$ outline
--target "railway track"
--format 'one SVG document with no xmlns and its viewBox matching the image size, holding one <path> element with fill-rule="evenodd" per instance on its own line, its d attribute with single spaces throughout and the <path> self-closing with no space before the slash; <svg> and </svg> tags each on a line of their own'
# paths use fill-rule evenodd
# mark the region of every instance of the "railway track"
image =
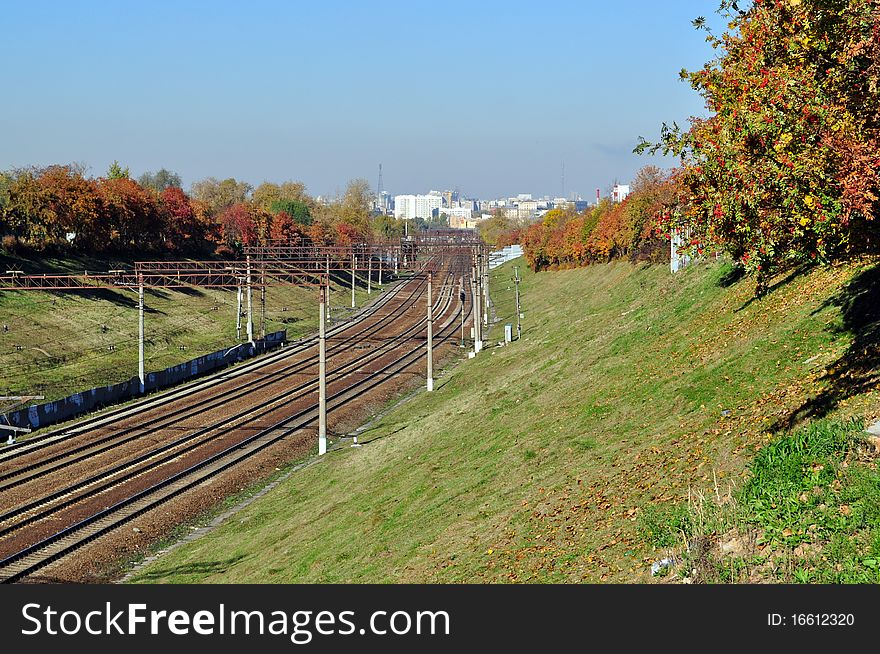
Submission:
<svg viewBox="0 0 880 654">
<path fill-rule="evenodd" d="M 8 535 L 29 525 L 50 519 L 61 511 L 75 505 L 83 505 L 89 500 L 134 479 L 141 478 L 170 462 L 183 460 L 186 464 L 160 480 L 132 491 L 120 499 L 9 555 L 0 562 L 0 580 L 8 582 L 19 580 L 100 537 L 120 525 L 184 493 L 316 421 L 317 409 L 313 401 L 304 402 L 314 393 L 317 381 L 311 380 L 291 388 L 287 397 L 266 400 L 247 412 L 161 446 L 101 473 L 38 498 L 0 516 L 0 524 L 7 523 L 0 531 L 0 542 Z M 404 328 L 400 333 L 385 339 L 365 356 L 344 363 L 329 373 L 328 410 L 338 409 L 418 362 L 423 355 L 424 343 L 412 343 L 427 321 L 423 318 Z M 436 348 L 455 332 L 460 314 L 454 307 L 453 294 L 443 290 L 434 304 L 444 321 L 437 333 Z M 185 456 L 233 429 L 240 431 L 248 425 L 247 436 L 221 448 L 204 452 L 191 463 Z M 265 416 L 270 406 L 273 413 L 283 409 L 293 412 L 265 428 L 257 428 L 257 416 Z"/>
<path fill-rule="evenodd" d="M 180 410 L 137 421 L 136 425 L 111 429 L 109 433 L 93 436 L 81 444 L 67 447 L 62 451 L 52 455 L 42 457 L 37 461 L 0 472 L 0 494 L 18 486 L 58 471 L 66 467 L 109 452 L 156 430 L 166 428 L 202 412 L 211 410 L 255 392 L 267 389 L 273 385 L 284 381 L 286 376 L 303 373 L 318 363 L 316 353 L 279 368 L 270 368 L 251 384 L 234 386 L 213 394 L 203 402 L 189 404 Z M 406 309 L 408 304 L 423 288 L 424 284 L 417 284 L 408 295 L 379 322 L 360 325 L 355 328 L 348 326 L 347 340 L 341 343 L 332 344 L 328 349 L 328 358 L 357 348 L 356 339 L 369 339 L 385 327 L 385 322 L 398 318 Z M 309 350 L 308 346 L 263 363 L 264 368 L 292 359 Z M 13 459 L 29 456 L 56 442 L 43 442 L 36 448 L 16 453 Z M 253 368 L 234 376 L 233 380 L 253 374 Z M 216 386 L 219 380 L 205 386 L 196 388 L 193 392 Z M 264 408 L 271 403 L 265 402 L 259 408 Z M 240 417 L 244 412 L 240 412 L 233 417 Z M 168 406 L 166 401 L 159 406 Z"/>
<path fill-rule="evenodd" d="M 80 420 L 73 426 L 52 430 L 0 446 L 0 463 L 16 458 L 55 444 L 89 430 L 121 419 L 139 414 L 146 410 L 162 407 L 198 392 L 241 378 L 276 362 L 288 359 L 317 345 L 317 336 L 312 336 L 285 347 L 281 350 L 222 371 L 176 387 L 170 390 L 137 400 L 122 407 L 101 412 L 97 415 Z M 356 313 L 347 321 L 328 330 L 326 338 L 331 339 L 372 317 L 396 298 L 396 294 L 405 286 L 407 280 L 403 279 L 390 284 L 391 288 L 378 300 Z"/>
<path fill-rule="evenodd" d="M 28 525 L 51 516 L 61 510 L 136 477 L 150 469 L 154 469 L 225 434 L 225 430 L 245 426 L 249 420 L 271 407 L 281 409 L 291 405 L 312 392 L 318 387 L 315 379 L 298 384 L 280 398 L 271 398 L 223 420 L 152 449 L 147 452 L 93 476 L 8 511 L 0 515 L 0 530 L 0 539 Z M 381 357 L 399 344 L 412 337 L 426 325 L 425 318 L 391 338 L 386 340 L 365 356 L 342 365 L 328 373 L 328 383 L 333 383 L 361 367 Z M 441 315 L 446 313 L 452 302 L 451 295 L 439 296 L 434 305 Z M 52 466 L 43 474 L 48 474 L 56 469 Z M 81 496 L 76 493 L 87 489 L 87 494 Z M 21 481 L 30 480 L 33 475 Z"/>
</svg>

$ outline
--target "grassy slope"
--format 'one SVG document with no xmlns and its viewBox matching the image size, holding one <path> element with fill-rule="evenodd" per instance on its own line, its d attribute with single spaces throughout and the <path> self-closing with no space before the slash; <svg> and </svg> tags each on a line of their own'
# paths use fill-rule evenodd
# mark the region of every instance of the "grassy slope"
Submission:
<svg viewBox="0 0 880 654">
<path fill-rule="evenodd" d="M 100 292 L 71 292 L 54 294 L 39 292 L 0 292 L 0 394 L 42 394 L 51 399 L 96 386 L 122 381 L 137 374 L 137 298 L 135 293 L 108 289 Z M 236 343 L 235 317 L 236 295 L 234 290 L 212 289 L 194 289 L 188 292 L 169 290 L 147 291 L 145 323 L 147 337 L 146 366 L 148 371 L 159 370 Z M 276 287 L 267 289 L 267 333 L 286 328 L 291 340 L 317 329 L 317 303 L 314 289 Z M 107 270 L 116 267 L 116 262 L 96 260 L 45 260 L 38 263 L 0 257 L 0 265 L 40 271 Z M 345 317 L 345 306 L 350 307 L 350 289 L 336 285 L 331 293 L 334 318 Z M 254 291 L 255 334 L 259 337 L 259 291 Z M 359 307 L 366 299 L 366 290 L 358 288 L 357 299 Z M 2 325 L 8 325 L 10 331 L 4 332 Z"/>
<path fill-rule="evenodd" d="M 649 529 L 659 510 L 683 505 L 689 495 L 742 487 L 746 464 L 758 448 L 776 436 L 769 431 L 804 406 L 816 413 L 873 417 L 880 408 L 880 395 L 871 383 L 860 396 L 849 397 L 841 377 L 825 372 L 852 355 L 852 339 L 834 299 L 835 289 L 859 271 L 857 266 L 830 268 L 785 280 L 764 300 L 752 301 L 750 280 L 722 289 L 725 265 L 695 266 L 673 277 L 666 268 L 618 264 L 534 275 L 520 267 L 525 317 L 523 340 L 505 348 L 493 348 L 454 369 L 431 395 L 424 393 L 390 413 L 364 435 L 365 448 L 333 450 L 322 463 L 302 471 L 206 537 L 172 552 L 141 572 L 138 581 L 189 582 L 319 582 L 646 581 L 649 564 L 665 552 Z M 493 293 L 500 322 L 512 322 L 511 263 L 493 272 Z"/>
</svg>

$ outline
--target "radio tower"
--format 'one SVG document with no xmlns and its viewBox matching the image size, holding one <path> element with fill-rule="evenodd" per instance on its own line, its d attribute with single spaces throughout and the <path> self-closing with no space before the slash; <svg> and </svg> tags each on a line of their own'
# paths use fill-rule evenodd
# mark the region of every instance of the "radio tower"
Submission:
<svg viewBox="0 0 880 654">
<path fill-rule="evenodd" d="M 383 195 L 382 165 L 380 162 L 379 165 L 377 195 L 378 206 L 383 215 L 385 212 L 385 205 Z"/>
<path fill-rule="evenodd" d="M 562 197 L 565 198 L 565 168 L 564 159 L 562 162 L 562 173 L 561 177 L 562 185 Z"/>
</svg>

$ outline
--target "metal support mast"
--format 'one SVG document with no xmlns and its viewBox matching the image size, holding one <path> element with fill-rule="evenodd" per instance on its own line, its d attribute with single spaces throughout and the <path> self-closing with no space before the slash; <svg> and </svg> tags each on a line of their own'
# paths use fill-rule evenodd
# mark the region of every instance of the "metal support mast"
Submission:
<svg viewBox="0 0 880 654">
<path fill-rule="evenodd" d="M 432 273 L 428 273 L 427 296 L 427 391 L 434 391 L 433 370 L 433 329 L 432 306 Z"/>
<path fill-rule="evenodd" d="M 138 275 L 138 305 L 139 315 L 138 319 L 139 329 L 138 352 L 139 359 L 138 366 L 138 374 L 141 394 L 145 391 L 145 336 L 144 313 L 145 308 L 144 303 L 144 284 L 143 275 Z"/>
<path fill-rule="evenodd" d="M 318 439 L 319 455 L 324 455 L 327 450 L 327 432 L 326 405 L 326 319 L 325 315 L 326 309 L 326 289 L 322 285 L 320 289 L 319 312 L 319 422 L 319 430 Z"/>
<path fill-rule="evenodd" d="M 249 255 L 246 260 L 246 289 L 247 311 L 247 322 L 246 326 L 248 342 L 252 345 L 254 344 L 253 323 L 252 281 L 251 270 L 251 261 Z"/>
</svg>

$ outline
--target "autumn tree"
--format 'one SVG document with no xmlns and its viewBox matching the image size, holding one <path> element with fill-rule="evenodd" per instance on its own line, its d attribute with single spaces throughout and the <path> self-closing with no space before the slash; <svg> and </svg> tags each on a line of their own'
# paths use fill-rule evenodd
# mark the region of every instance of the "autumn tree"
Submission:
<svg viewBox="0 0 880 654">
<path fill-rule="evenodd" d="M 372 219 L 372 226 L 374 238 L 378 240 L 391 240 L 399 238 L 404 235 L 404 226 L 402 220 L 397 220 L 391 215 L 381 214 Z"/>
<path fill-rule="evenodd" d="M 108 243 L 113 249 L 123 251 L 142 250 L 154 250 L 160 245 L 162 226 L 160 213 L 154 196 L 136 182 L 126 177 L 118 177 L 97 180 L 96 186 L 104 207 L 104 227 L 108 235 Z"/>
<path fill-rule="evenodd" d="M 36 249 L 42 249 L 54 242 L 63 240 L 65 230 L 55 222 L 55 216 L 50 207 L 51 198 L 49 190 L 40 182 L 40 172 L 35 169 L 22 169 L 9 176 L 10 180 L 6 193 L 6 202 L 3 210 L 4 230 Z"/>
<path fill-rule="evenodd" d="M 225 208 L 219 217 L 219 222 L 222 228 L 223 239 L 227 246 L 237 250 L 243 246 L 252 246 L 257 244 L 258 230 L 250 207 L 245 202 L 239 202 Z"/>
<path fill-rule="evenodd" d="M 172 188 L 182 188 L 182 181 L 180 175 L 164 168 L 162 168 L 155 173 L 148 171 L 144 173 L 138 178 L 138 182 L 142 187 L 152 189 L 157 193 L 161 193 L 167 189 Z"/>
<path fill-rule="evenodd" d="M 508 216 L 506 211 L 502 208 L 495 211 L 493 215 L 477 224 L 478 232 L 485 242 L 491 246 L 495 246 L 498 240 L 502 234 L 514 228 L 514 222 Z"/>
<path fill-rule="evenodd" d="M 308 207 L 312 205 L 313 201 L 308 194 L 304 183 L 296 181 L 286 181 L 279 185 L 271 182 L 264 182 L 257 187 L 253 192 L 252 199 L 256 205 L 271 211 L 274 204 L 284 202 L 296 202 L 301 203 Z"/>
<path fill-rule="evenodd" d="M 202 243 L 209 238 L 211 223 L 206 218 L 205 212 L 200 212 L 198 208 L 178 186 L 169 186 L 161 191 L 159 195 L 159 205 L 162 218 L 164 244 L 166 248 L 173 251 L 195 252 L 203 248 Z"/>
<path fill-rule="evenodd" d="M 272 216 L 270 231 L 270 238 L 275 241 L 282 241 L 289 245 L 296 246 L 302 245 L 309 238 L 307 228 L 304 224 L 296 220 L 284 211 L 280 211 Z"/>
<path fill-rule="evenodd" d="M 68 240 L 76 247 L 86 251 L 104 251 L 109 244 L 110 228 L 104 210 L 104 205 L 94 181 L 85 177 L 82 169 L 75 166 L 50 166 L 41 172 L 38 178 L 38 183 L 42 190 L 39 212 L 43 223 L 41 228 L 50 240 L 57 242 Z"/>
<path fill-rule="evenodd" d="M 682 77 L 705 98 L 710 117 L 693 120 L 686 131 L 664 125 L 659 144 L 641 143 L 637 149 L 677 154 L 682 161 L 683 209 L 669 218 L 674 222 L 687 224 L 693 239 L 691 247 L 695 255 L 707 247 L 721 247 L 758 275 L 758 293 L 764 289 L 769 272 L 788 262 L 825 261 L 876 240 L 875 218 L 880 187 L 880 6 L 872 0 L 755 0 L 744 10 L 731 0 L 723 0 L 720 11 L 729 20 L 728 31 L 718 37 L 709 31 L 707 39 L 721 54 L 698 71 L 682 71 Z M 698 19 L 694 24 L 705 30 L 705 21 Z"/>
<path fill-rule="evenodd" d="M 253 189 L 249 183 L 237 181 L 233 178 L 228 178 L 221 181 L 213 177 L 210 177 L 197 181 L 192 184 L 191 197 L 205 203 L 212 212 L 218 215 L 228 208 L 247 201 Z"/>
<path fill-rule="evenodd" d="M 368 182 L 363 179 L 356 179 L 349 182 L 342 199 L 334 208 L 336 221 L 344 223 L 353 227 L 355 231 L 365 237 L 371 233 L 370 220 L 370 211 L 372 204 L 373 196 Z"/>
</svg>

